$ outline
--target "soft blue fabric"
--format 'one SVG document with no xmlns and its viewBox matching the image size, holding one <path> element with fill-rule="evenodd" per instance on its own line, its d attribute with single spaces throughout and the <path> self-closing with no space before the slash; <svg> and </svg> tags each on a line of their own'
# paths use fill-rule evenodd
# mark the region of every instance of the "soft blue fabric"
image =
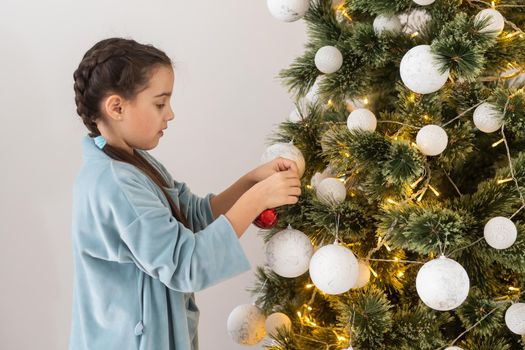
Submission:
<svg viewBox="0 0 525 350">
<path fill-rule="evenodd" d="M 84 162 L 74 183 L 73 202 L 72 241 L 75 272 L 71 330 L 69 350 L 198 350 L 197 330 L 199 311 L 195 303 L 194 293 L 252 268 L 228 219 L 223 214 L 214 220 L 210 204 L 211 192 L 203 198 L 193 195 L 185 183 L 173 180 L 165 167 L 146 151 L 138 150 L 173 186 L 165 188 L 189 221 L 190 228 L 186 227 L 172 216 L 168 202 L 159 188 L 141 171 L 132 165 L 112 159 L 96 146 L 92 138 L 85 136 L 83 140 Z"/>
</svg>

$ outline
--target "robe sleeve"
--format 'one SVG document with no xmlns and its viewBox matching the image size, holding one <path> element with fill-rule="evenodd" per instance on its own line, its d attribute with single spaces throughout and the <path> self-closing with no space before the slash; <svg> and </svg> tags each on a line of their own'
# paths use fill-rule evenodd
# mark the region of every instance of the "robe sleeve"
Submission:
<svg viewBox="0 0 525 350">
<path fill-rule="evenodd" d="M 112 202 L 112 214 L 117 227 L 121 242 L 118 251 L 120 262 L 133 262 L 148 275 L 158 279 L 169 288 L 182 292 L 195 292 L 252 269 L 234 229 L 227 217 L 222 214 L 205 228 L 194 233 L 173 217 L 170 210 L 159 198 L 153 186 L 144 175 L 125 165 L 117 165 L 114 161 L 112 168 L 116 186 L 112 186 L 116 192 L 108 200 Z"/>
<path fill-rule="evenodd" d="M 185 182 L 180 182 L 173 179 L 173 183 L 178 192 L 178 198 L 180 202 L 181 209 L 187 218 L 191 216 L 194 228 L 203 228 L 210 224 L 214 219 L 210 200 L 216 195 L 213 193 L 209 193 L 203 197 L 198 196 L 192 193 L 190 189 Z"/>
</svg>

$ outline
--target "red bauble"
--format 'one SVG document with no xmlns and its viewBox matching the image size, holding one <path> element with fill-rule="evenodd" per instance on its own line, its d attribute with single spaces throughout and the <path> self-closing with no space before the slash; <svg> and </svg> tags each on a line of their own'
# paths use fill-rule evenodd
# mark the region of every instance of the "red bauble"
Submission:
<svg viewBox="0 0 525 350">
<path fill-rule="evenodd" d="M 272 208 L 273 209 L 267 209 L 262 212 L 253 222 L 254 225 L 262 229 L 269 229 L 273 227 L 277 224 L 278 220 L 278 215 L 276 210 Z"/>
</svg>

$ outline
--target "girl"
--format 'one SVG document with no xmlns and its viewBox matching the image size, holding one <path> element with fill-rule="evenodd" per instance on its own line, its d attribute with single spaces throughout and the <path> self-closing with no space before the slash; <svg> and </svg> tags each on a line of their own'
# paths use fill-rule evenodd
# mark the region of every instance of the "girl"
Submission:
<svg viewBox="0 0 525 350">
<path fill-rule="evenodd" d="M 255 168 L 218 195 L 211 193 L 202 198 L 192 194 L 185 183 L 174 180 L 164 166 L 146 151 L 157 146 L 168 124 L 174 117 L 170 102 L 174 81 L 172 63 L 165 53 L 150 45 L 144 45 L 130 39 L 110 38 L 96 43 L 84 56 L 73 76 L 77 112 L 90 133 L 83 140 L 83 164 L 74 183 L 73 218 L 73 250 L 75 269 L 70 350 L 169 350 L 183 350 L 198 349 L 197 331 L 199 312 L 194 297 L 195 292 L 237 275 L 251 268 L 238 240 L 253 220 L 263 210 L 297 202 L 301 193 L 297 167 L 294 161 L 279 158 Z"/>
</svg>

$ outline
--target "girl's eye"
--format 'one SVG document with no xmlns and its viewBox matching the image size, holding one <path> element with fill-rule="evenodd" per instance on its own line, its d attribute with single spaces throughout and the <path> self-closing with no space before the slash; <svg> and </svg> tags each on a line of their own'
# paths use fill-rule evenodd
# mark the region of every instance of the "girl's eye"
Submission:
<svg viewBox="0 0 525 350">
<path fill-rule="evenodd" d="M 157 108 L 161 109 L 166 105 L 164 104 L 157 104 L 157 106 L 156 104 Z"/>
</svg>

